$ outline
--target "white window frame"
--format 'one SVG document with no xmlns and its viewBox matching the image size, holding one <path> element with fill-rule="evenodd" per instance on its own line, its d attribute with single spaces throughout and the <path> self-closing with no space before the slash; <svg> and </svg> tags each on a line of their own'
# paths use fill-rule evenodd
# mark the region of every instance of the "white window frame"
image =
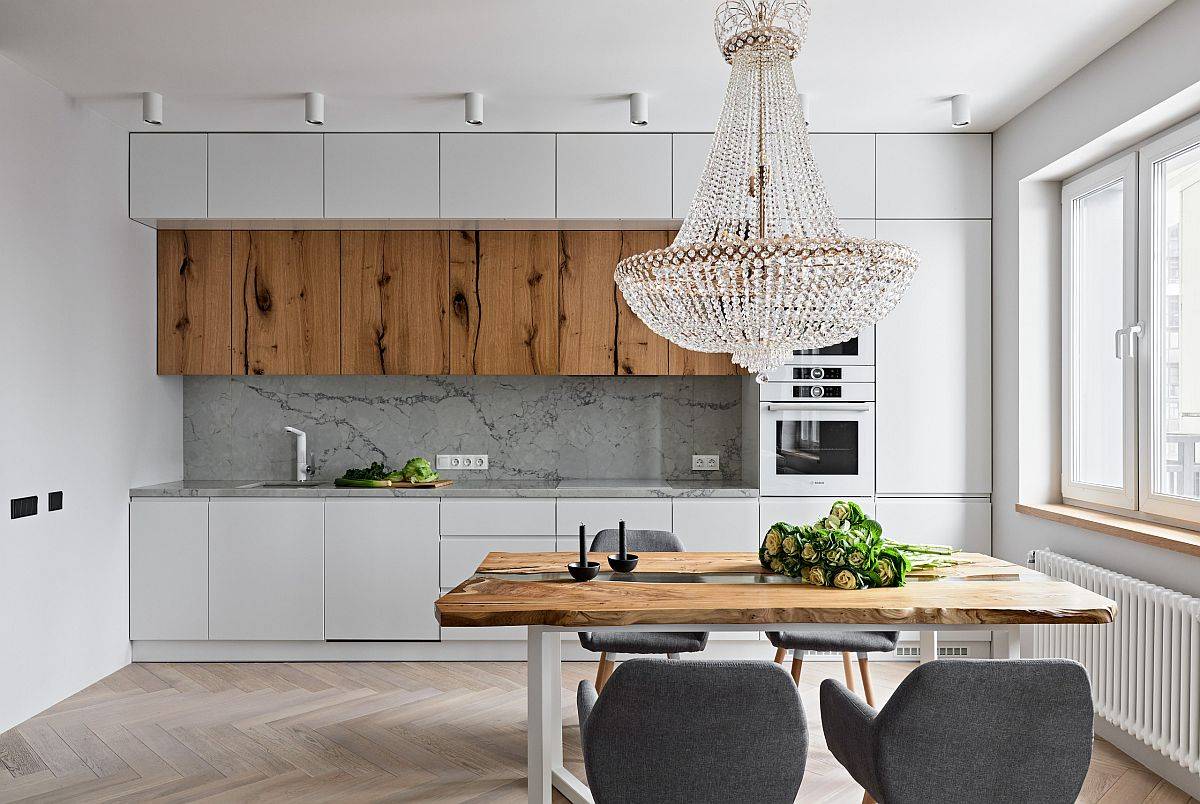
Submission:
<svg viewBox="0 0 1200 804">
<path fill-rule="evenodd" d="M 1139 483 L 1137 357 L 1129 346 L 1132 337 L 1130 333 L 1138 312 L 1137 262 L 1138 258 L 1138 201 L 1139 195 L 1137 155 L 1132 153 L 1090 169 L 1062 186 L 1062 390 L 1062 425 L 1061 486 L 1064 501 L 1130 510 L 1137 510 Z M 1123 182 L 1123 327 L 1114 332 L 1114 358 L 1123 361 L 1122 382 L 1123 405 L 1122 466 L 1123 487 L 1119 488 L 1077 482 L 1072 477 L 1073 442 L 1075 433 L 1071 408 L 1075 378 L 1071 342 L 1075 289 L 1073 263 L 1075 248 L 1073 224 L 1075 203 L 1118 182 Z"/>
<path fill-rule="evenodd" d="M 1138 509 L 1151 516 L 1185 522 L 1193 525 L 1200 524 L 1200 501 L 1156 493 L 1153 489 L 1154 455 L 1154 417 L 1158 412 L 1153 403 L 1153 392 L 1156 387 L 1154 374 L 1157 368 L 1153 359 L 1157 317 L 1166 313 L 1158 308 L 1152 295 L 1154 274 L 1157 268 L 1154 258 L 1159 245 L 1155 238 L 1158 211 L 1153 191 L 1153 184 L 1160 163 L 1180 153 L 1200 146 L 1200 119 L 1148 141 L 1139 149 L 1140 165 L 1140 179 L 1138 195 L 1140 204 L 1139 249 L 1138 260 L 1140 315 L 1145 324 L 1145 336 L 1139 339 L 1139 408 L 1144 412 L 1139 421 L 1140 492 Z"/>
</svg>

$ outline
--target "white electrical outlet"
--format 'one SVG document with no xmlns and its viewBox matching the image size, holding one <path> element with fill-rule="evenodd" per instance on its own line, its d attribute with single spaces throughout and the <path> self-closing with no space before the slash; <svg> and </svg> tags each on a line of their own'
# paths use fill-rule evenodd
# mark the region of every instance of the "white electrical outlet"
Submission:
<svg viewBox="0 0 1200 804">
<path fill-rule="evenodd" d="M 436 470 L 488 470 L 488 455 L 444 455 L 438 454 L 436 458 Z"/>
<path fill-rule="evenodd" d="M 719 470 L 719 455 L 692 455 L 692 471 L 712 471 Z"/>
</svg>

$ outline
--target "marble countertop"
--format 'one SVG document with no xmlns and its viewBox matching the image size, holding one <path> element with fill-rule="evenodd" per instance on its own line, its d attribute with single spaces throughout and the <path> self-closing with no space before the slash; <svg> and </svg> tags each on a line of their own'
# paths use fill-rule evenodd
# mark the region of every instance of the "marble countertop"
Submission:
<svg viewBox="0 0 1200 804">
<path fill-rule="evenodd" d="M 539 480 L 456 480 L 452 486 L 435 489 L 380 489 L 338 488 L 330 481 L 315 481 L 305 484 L 289 484 L 285 481 L 223 480 L 192 480 L 171 482 L 129 489 L 131 497 L 267 497 L 276 498 L 337 497 L 467 497 L 478 498 L 639 497 L 678 498 L 757 498 L 760 490 L 743 483 L 721 481 L 641 479 L 543 481 Z"/>
</svg>

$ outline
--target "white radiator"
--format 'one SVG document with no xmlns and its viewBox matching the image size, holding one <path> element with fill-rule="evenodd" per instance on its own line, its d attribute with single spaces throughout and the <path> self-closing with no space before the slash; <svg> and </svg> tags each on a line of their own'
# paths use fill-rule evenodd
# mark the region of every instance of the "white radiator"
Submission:
<svg viewBox="0 0 1200 804">
<path fill-rule="evenodd" d="M 1033 553 L 1035 569 L 1053 577 L 1063 579 L 1115 600 L 1119 611 L 1113 623 L 1104 625 L 1033 625 L 1035 652 L 1037 656 L 1070 658 L 1081 663 L 1090 675 L 1097 714 L 1194 773 L 1200 773 L 1200 599 L 1045 550 L 1038 550 Z"/>
</svg>

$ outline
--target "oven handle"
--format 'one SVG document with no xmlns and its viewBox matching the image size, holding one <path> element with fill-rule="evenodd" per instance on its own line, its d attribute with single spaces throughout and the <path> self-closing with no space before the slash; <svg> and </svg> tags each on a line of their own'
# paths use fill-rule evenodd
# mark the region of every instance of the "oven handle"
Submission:
<svg viewBox="0 0 1200 804">
<path fill-rule="evenodd" d="M 766 408 L 770 411 L 793 411 L 797 410 L 808 411 L 865 412 L 869 412 L 871 407 L 863 406 L 848 406 L 825 403 L 768 403 Z"/>
</svg>

